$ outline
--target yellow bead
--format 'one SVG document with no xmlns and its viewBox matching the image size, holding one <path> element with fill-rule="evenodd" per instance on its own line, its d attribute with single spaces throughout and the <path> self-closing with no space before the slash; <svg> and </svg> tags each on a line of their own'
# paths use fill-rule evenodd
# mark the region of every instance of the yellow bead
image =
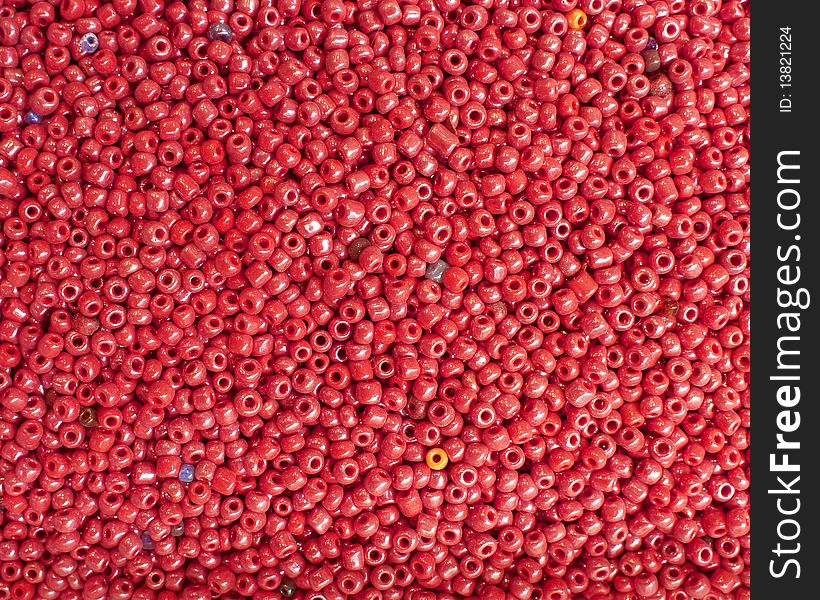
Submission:
<svg viewBox="0 0 820 600">
<path fill-rule="evenodd" d="M 96 426 L 97 422 L 96 415 L 96 410 L 92 407 L 85 407 L 80 411 L 79 420 L 83 426 L 88 428 Z"/>
<path fill-rule="evenodd" d="M 588 17 L 584 11 L 576 8 L 570 11 L 565 15 L 570 29 L 577 30 L 583 29 L 587 25 Z"/>
<path fill-rule="evenodd" d="M 426 459 L 427 465 L 433 470 L 442 470 L 447 466 L 449 459 L 447 454 L 442 448 L 433 448 L 427 452 Z"/>
</svg>

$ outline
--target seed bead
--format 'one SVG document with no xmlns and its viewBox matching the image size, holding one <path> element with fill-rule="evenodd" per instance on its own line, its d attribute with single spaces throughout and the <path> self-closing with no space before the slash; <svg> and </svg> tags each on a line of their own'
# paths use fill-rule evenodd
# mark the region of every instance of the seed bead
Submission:
<svg viewBox="0 0 820 600">
<path fill-rule="evenodd" d="M 426 455 L 426 462 L 427 466 L 436 471 L 442 470 L 446 468 L 449 461 L 449 458 L 446 451 L 440 448 L 431 448 Z"/>
</svg>

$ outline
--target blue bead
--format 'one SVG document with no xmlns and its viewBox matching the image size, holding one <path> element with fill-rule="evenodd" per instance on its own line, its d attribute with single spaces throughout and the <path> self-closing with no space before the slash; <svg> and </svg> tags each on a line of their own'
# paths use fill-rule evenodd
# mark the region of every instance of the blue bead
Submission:
<svg viewBox="0 0 820 600">
<path fill-rule="evenodd" d="M 154 541 L 146 531 L 141 534 L 141 540 L 143 549 L 148 550 L 152 550 L 154 546 Z"/>
<path fill-rule="evenodd" d="M 178 524 L 173 526 L 173 527 L 171 532 L 173 537 L 179 537 L 183 535 L 184 533 L 184 525 L 181 523 Z"/>
<path fill-rule="evenodd" d="M 29 124 L 37 124 L 41 123 L 43 119 L 42 116 L 32 111 L 28 111 L 24 116 L 24 121 Z"/>
<path fill-rule="evenodd" d="M 80 38 L 79 45 L 80 50 L 85 54 L 89 54 L 93 53 L 97 51 L 99 47 L 99 41 L 97 37 L 94 33 L 86 33 Z"/>
<path fill-rule="evenodd" d="M 233 39 L 233 33 L 229 25 L 223 22 L 215 22 L 210 25 L 207 32 L 207 37 L 211 40 L 218 40 L 230 43 Z"/>
<path fill-rule="evenodd" d="M 656 39 L 651 37 L 650 37 L 647 42 L 645 49 L 646 50 L 653 50 L 658 48 L 658 43 Z"/>
<path fill-rule="evenodd" d="M 179 478 L 183 483 L 191 483 L 194 479 L 195 468 L 192 464 L 185 463 L 180 467 Z"/>
</svg>

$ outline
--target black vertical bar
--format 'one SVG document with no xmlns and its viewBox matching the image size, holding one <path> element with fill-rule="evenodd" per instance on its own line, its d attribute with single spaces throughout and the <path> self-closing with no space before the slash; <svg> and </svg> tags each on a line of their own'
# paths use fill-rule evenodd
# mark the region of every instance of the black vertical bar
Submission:
<svg viewBox="0 0 820 600">
<path fill-rule="evenodd" d="M 756 2 L 752 13 L 751 103 L 752 223 L 754 232 L 751 257 L 752 285 L 752 411 L 751 443 L 752 468 L 751 589 L 753 599 L 817 597 L 818 568 L 816 564 L 820 497 L 820 442 L 817 374 L 820 370 L 820 333 L 815 305 L 820 303 L 820 255 L 814 215 L 818 198 L 813 179 L 818 173 L 818 108 L 815 89 L 818 34 L 813 19 L 781 2 Z"/>
</svg>

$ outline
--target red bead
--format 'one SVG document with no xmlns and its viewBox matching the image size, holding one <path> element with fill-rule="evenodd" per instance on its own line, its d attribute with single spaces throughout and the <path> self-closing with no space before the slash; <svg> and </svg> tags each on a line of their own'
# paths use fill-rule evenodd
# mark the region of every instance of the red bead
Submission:
<svg viewBox="0 0 820 600">
<path fill-rule="evenodd" d="M 550 7 L 491 5 L 282 1 L 261 8 L 250 0 L 183 3 L 71 0 L 10 7 L 0 17 L 4 78 L 0 83 L 0 270 L 0 454 L 6 467 L 1 572 L 14 596 L 144 598 L 277 595 L 334 598 L 588 598 L 748 596 L 749 381 L 748 7 L 734 1 L 719 7 L 562 0 Z M 445 453 L 448 465 L 436 471 L 424 463 L 430 449 Z"/>
</svg>

